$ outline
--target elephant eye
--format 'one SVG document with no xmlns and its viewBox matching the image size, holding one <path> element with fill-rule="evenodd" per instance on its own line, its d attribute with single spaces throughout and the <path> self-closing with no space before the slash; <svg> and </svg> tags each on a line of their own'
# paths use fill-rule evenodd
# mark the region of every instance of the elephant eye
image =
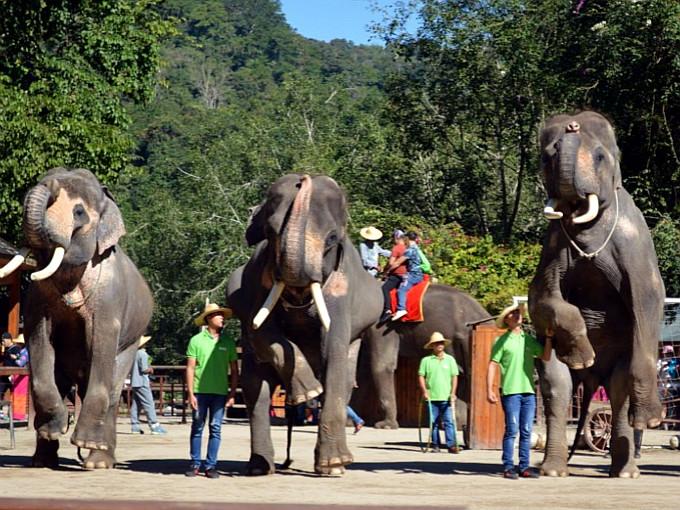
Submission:
<svg viewBox="0 0 680 510">
<path fill-rule="evenodd" d="M 606 156 L 602 148 L 599 148 L 595 151 L 594 158 L 596 165 L 598 165 L 603 162 L 606 158 Z"/>
<path fill-rule="evenodd" d="M 331 231 L 333 232 L 330 232 L 325 241 L 325 248 L 329 248 L 337 244 L 338 240 L 337 234 L 335 231 Z"/>
<path fill-rule="evenodd" d="M 77 204 L 74 208 L 73 212 L 74 218 L 78 219 L 82 219 L 85 214 L 85 210 L 82 204 Z"/>
</svg>

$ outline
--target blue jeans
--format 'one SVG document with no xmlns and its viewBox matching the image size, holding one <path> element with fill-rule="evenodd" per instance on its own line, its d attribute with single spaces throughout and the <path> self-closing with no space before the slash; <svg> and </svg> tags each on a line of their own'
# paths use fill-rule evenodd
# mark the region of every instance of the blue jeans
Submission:
<svg viewBox="0 0 680 510">
<path fill-rule="evenodd" d="M 441 426 L 444 430 L 447 449 L 457 445 L 456 434 L 454 423 L 452 416 L 452 410 L 450 401 L 430 401 L 430 409 L 432 424 L 432 446 L 440 446 L 439 427 L 439 420 L 441 420 Z"/>
<path fill-rule="evenodd" d="M 208 413 L 210 413 L 209 432 L 209 436 L 206 461 L 204 466 L 206 470 L 215 468 L 217 463 L 217 457 L 221 440 L 221 428 L 227 400 L 227 395 L 207 394 L 195 394 L 198 404 L 198 410 L 193 410 L 192 415 L 192 422 L 190 440 L 190 447 L 191 465 L 195 468 L 200 468 L 201 464 L 201 452 L 202 434 Z"/>
<path fill-rule="evenodd" d="M 348 405 L 346 409 L 347 409 L 347 415 L 352 421 L 355 425 L 355 426 L 360 424 L 362 425 L 364 424 L 364 420 L 354 411 L 352 407 Z"/>
<path fill-rule="evenodd" d="M 406 310 L 406 294 L 409 289 L 418 283 L 422 281 L 424 277 L 422 273 L 408 273 L 406 280 L 402 283 L 398 289 L 397 293 L 398 299 L 398 303 L 397 310 Z"/>
<path fill-rule="evenodd" d="M 502 396 L 501 400 L 505 416 L 505 431 L 503 439 L 503 449 L 502 460 L 505 471 L 514 469 L 513 453 L 515 440 L 518 430 L 520 435 L 519 444 L 519 470 L 522 471 L 529 467 L 531 434 L 535 415 L 536 405 L 535 393 L 522 393 Z"/>
</svg>

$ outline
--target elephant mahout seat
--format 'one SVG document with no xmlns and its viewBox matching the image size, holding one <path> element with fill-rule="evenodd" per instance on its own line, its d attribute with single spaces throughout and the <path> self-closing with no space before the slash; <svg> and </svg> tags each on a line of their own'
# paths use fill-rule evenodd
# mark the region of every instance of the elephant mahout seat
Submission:
<svg viewBox="0 0 680 510">
<path fill-rule="evenodd" d="M 425 273 L 423 280 L 407 291 L 406 300 L 406 307 L 407 315 L 400 319 L 403 322 L 420 322 L 424 321 L 423 300 L 425 293 L 430 284 L 430 276 Z M 397 311 L 397 289 L 390 290 L 391 304 L 391 309 L 393 314 Z"/>
</svg>

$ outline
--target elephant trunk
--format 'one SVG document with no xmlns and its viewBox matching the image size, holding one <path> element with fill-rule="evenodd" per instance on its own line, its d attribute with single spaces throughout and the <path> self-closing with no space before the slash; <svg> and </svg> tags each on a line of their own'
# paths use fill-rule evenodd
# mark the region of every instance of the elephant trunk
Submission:
<svg viewBox="0 0 680 510">
<path fill-rule="evenodd" d="M 566 133 L 561 140 L 559 154 L 559 167 L 558 188 L 561 197 L 570 200 L 576 199 L 580 195 L 576 180 L 577 176 L 578 154 L 581 143 L 581 137 L 576 133 Z"/>
<path fill-rule="evenodd" d="M 314 262 L 315 254 L 308 253 L 308 245 L 310 237 L 307 232 L 312 189 L 312 178 L 308 175 L 303 175 L 300 181 L 300 188 L 293 203 L 287 225 L 282 236 L 279 263 L 282 278 L 286 285 L 301 287 L 309 285 L 310 281 L 320 281 L 321 275 L 320 262 Z M 308 271 L 312 267 L 319 265 L 318 271 Z"/>
<path fill-rule="evenodd" d="M 49 201 L 51 197 L 51 192 L 46 185 L 38 184 L 27 193 L 24 202 L 24 216 L 23 220 L 24 226 L 24 234 L 28 245 L 35 248 L 42 248 L 47 246 L 49 242 L 49 238 L 45 223 L 45 212 Z"/>
</svg>

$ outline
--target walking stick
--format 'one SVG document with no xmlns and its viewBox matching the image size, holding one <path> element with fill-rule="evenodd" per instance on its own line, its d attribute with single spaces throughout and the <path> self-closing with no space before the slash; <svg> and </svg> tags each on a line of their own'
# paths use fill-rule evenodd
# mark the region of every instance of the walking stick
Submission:
<svg viewBox="0 0 680 510">
<path fill-rule="evenodd" d="M 457 426 L 456 422 L 455 405 L 455 401 L 452 396 L 451 398 L 450 396 L 450 407 L 452 416 L 453 432 L 453 440 L 454 446 L 458 446 L 457 437 Z"/>
<path fill-rule="evenodd" d="M 432 431 L 432 415 L 430 401 L 429 399 L 426 400 L 421 397 L 419 401 L 418 418 L 418 423 L 419 445 L 422 452 L 425 453 L 429 450 L 431 445 Z M 423 402 L 427 402 L 428 417 L 428 435 L 427 442 L 425 446 L 423 446 L 422 433 L 422 414 Z"/>
</svg>

